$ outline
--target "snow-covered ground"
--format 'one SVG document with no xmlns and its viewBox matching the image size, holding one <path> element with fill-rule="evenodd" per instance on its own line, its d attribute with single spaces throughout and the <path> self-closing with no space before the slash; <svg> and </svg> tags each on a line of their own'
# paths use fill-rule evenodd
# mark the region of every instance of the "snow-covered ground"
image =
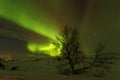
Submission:
<svg viewBox="0 0 120 80">
<path fill-rule="evenodd" d="M 0 70 L 0 80 L 120 80 L 120 60 L 115 63 L 112 69 L 112 73 L 110 73 L 106 76 L 103 78 L 98 78 L 94 76 L 92 75 L 94 74 L 89 74 L 77 75 L 73 75 L 67 76 L 59 74 L 58 74 L 54 65 L 54 63 L 50 62 L 50 59 L 46 58 L 47 59 L 43 58 L 39 60 L 26 60 L 10 61 L 6 61 L 5 63 L 7 67 L 5 70 Z M 16 66 L 18 67 L 17 70 L 12 71 L 10 70 L 12 66 Z"/>
</svg>

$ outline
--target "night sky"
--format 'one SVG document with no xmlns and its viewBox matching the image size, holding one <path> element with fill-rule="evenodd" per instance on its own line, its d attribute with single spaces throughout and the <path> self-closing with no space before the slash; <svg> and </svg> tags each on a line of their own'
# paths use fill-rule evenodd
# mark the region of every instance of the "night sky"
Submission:
<svg viewBox="0 0 120 80">
<path fill-rule="evenodd" d="M 6 54 L 6 51 L 3 50 L 11 51 L 11 53 L 22 54 L 26 54 L 28 50 L 29 51 L 34 53 L 35 52 L 47 51 L 47 53 L 53 55 L 53 51 L 55 54 L 55 52 L 53 48 L 55 47 L 51 44 L 52 40 L 55 40 L 55 37 L 58 36 L 57 32 L 66 25 L 68 25 L 71 27 L 77 27 L 80 32 L 81 38 L 81 44 L 85 52 L 89 55 L 96 47 L 98 43 L 102 43 L 106 46 L 108 50 L 119 53 L 120 51 L 120 35 L 119 37 L 120 31 L 120 0 L 0 0 L 0 54 Z"/>
</svg>

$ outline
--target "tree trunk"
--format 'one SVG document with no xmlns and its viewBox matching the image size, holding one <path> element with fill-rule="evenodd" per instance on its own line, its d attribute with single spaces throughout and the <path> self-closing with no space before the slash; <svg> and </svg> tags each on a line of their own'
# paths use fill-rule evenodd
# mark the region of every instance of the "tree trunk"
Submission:
<svg viewBox="0 0 120 80">
<path fill-rule="evenodd" d="M 73 75 L 74 73 L 75 75 L 75 70 L 74 65 L 73 65 L 71 60 L 69 56 L 68 58 L 70 67 L 71 67 Z"/>
<path fill-rule="evenodd" d="M 75 75 L 75 70 L 74 65 L 71 65 L 73 75 L 74 73 Z"/>
</svg>

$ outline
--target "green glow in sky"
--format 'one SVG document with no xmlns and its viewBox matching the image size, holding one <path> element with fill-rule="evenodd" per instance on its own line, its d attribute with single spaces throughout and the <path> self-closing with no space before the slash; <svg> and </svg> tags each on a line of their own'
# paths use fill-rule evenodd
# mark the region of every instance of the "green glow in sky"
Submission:
<svg viewBox="0 0 120 80">
<path fill-rule="evenodd" d="M 37 19 L 36 16 L 32 16 L 32 14 L 31 15 L 29 8 L 27 11 L 27 6 L 24 4 L 27 2 L 23 1 L 25 3 L 21 6 L 18 5 L 20 5 L 19 1 L 13 2 L 15 3 L 10 2 L 10 0 L 0 0 L 0 16 L 1 16 L 10 20 L 17 23 L 18 24 L 24 27 L 25 28 L 33 31 L 40 34 L 52 39 L 56 38 L 55 37 L 55 33 L 56 34 L 55 28 L 52 28 L 55 26 L 53 22 L 49 19 L 48 19 L 46 14 L 45 16 L 42 12 L 42 11 L 39 13 L 40 12 L 36 13 L 33 12 L 33 14 L 40 14 L 40 15 L 39 19 L 38 17 Z"/>
<path fill-rule="evenodd" d="M 29 43 L 28 46 L 27 46 L 30 51 L 31 49 L 31 52 L 42 52 L 49 55 L 54 56 L 58 56 L 60 53 L 61 48 L 57 48 L 56 46 L 51 43 L 47 45 L 47 46 L 34 43 Z"/>
<path fill-rule="evenodd" d="M 28 41 L 28 45 L 25 46 L 33 53 L 44 51 L 42 52 L 48 54 L 53 55 L 56 49 L 51 49 L 54 48 L 51 44 L 51 40 L 55 40 L 56 35 L 57 36 L 61 37 L 57 34 L 58 30 L 63 28 L 61 27 L 67 24 L 72 27 L 77 26 L 77 27 L 80 32 L 81 43 L 85 49 L 88 54 L 92 52 L 95 47 L 100 42 L 110 47 L 107 49 L 120 53 L 120 48 L 119 50 L 120 42 L 120 37 L 117 35 L 120 34 L 120 4 L 119 6 L 120 0 L 0 0 L 0 17 L 4 18 L 8 20 L 17 24 L 23 28 L 30 30 L 36 33 L 41 36 L 40 39 L 36 39 L 35 35 L 28 35 L 28 37 L 25 35 L 23 38 L 24 33 L 19 37 L 19 35 L 15 38 L 17 38 Z M 1 28 L 0 33 L 1 34 L 2 34 L 10 36 L 15 34 L 20 34 L 20 32 L 15 31 L 17 32 L 6 31 L 8 30 L 3 31 Z M 47 38 L 44 42 L 43 37 Z M 37 40 L 41 40 L 40 42 Z"/>
<path fill-rule="evenodd" d="M 12 0 L 4 0 L 0 0 L 0 16 L 9 20 L 16 23 L 24 28 L 28 29 L 39 34 L 44 36 L 50 39 L 51 40 L 55 40 L 55 37 L 58 36 L 57 33 L 57 29 L 54 28 L 57 26 L 59 26 L 55 24 L 53 20 L 52 22 L 52 19 L 48 19 L 50 18 L 45 14 L 44 15 L 41 9 L 41 12 L 36 10 L 34 8 L 34 7 L 35 5 L 31 3 L 29 2 L 29 5 L 28 7 L 27 4 L 28 6 L 28 1 L 29 1 L 31 0 L 13 0 L 15 2 L 12 2 Z M 47 51 L 50 52 L 46 54 L 50 54 L 52 56 L 56 55 L 55 50 L 54 51 L 55 46 L 50 43 L 43 45 L 39 44 L 39 45 L 36 43 L 29 40 L 28 39 L 28 43 L 27 47 L 30 51 L 34 53 L 35 52 Z M 30 4 L 32 4 L 31 6 L 33 7 L 29 7 L 30 6 Z M 33 9 L 34 9 L 34 11 L 32 11 Z"/>
</svg>

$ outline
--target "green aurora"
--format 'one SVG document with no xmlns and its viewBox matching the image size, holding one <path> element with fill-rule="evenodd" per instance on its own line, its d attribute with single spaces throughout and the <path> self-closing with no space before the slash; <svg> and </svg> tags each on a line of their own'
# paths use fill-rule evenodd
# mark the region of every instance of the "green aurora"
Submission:
<svg viewBox="0 0 120 80">
<path fill-rule="evenodd" d="M 31 9 L 33 8 L 27 6 L 31 4 L 28 4 L 30 0 L 0 0 L 0 16 L 9 20 L 16 23 L 24 28 L 28 29 L 35 32 L 48 38 L 52 41 L 53 40 L 55 40 L 55 37 L 59 35 L 55 34 L 57 33 L 57 29 L 54 28 L 57 26 L 59 25 L 57 25 L 53 22 L 52 21 L 47 15 L 42 13 L 42 11 L 40 12 L 36 10 L 33 11 L 35 12 L 31 12 Z M 28 44 L 27 47 L 30 51 L 34 53 L 35 52 L 47 51 L 46 53 L 52 56 L 56 55 L 55 51 L 54 50 L 55 46 L 53 45 L 51 44 L 53 43 L 49 43 L 46 45 L 41 44 L 34 42 L 32 42 L 28 40 Z M 40 15 L 39 17 L 31 15 L 33 14 Z M 35 4 L 30 3 L 33 5 Z M 12 2 L 13 1 L 15 2 Z"/>
<path fill-rule="evenodd" d="M 52 41 L 56 41 L 56 36 L 60 36 L 57 34 L 60 29 L 67 24 L 71 26 L 77 26 L 78 30 L 80 31 L 81 45 L 87 55 L 91 55 L 96 47 L 98 43 L 102 43 L 107 46 L 107 50 L 120 53 L 120 48 L 119 50 L 120 42 L 120 35 L 119 37 L 120 31 L 120 0 L 0 0 L 0 17 L 15 23 L 19 25 L 23 28 L 31 31 L 41 36 L 43 36 L 48 40 L 46 41 L 43 39 L 34 38 L 35 35 L 28 35 L 28 38 L 26 34 L 25 33 L 25 37 L 21 37 L 17 34 L 21 34 L 16 32 L 16 38 L 21 39 L 26 39 L 27 43 L 26 48 L 33 53 L 41 52 L 46 53 L 52 56 L 56 56 L 56 53 L 60 53 L 60 48 L 59 50 L 58 48 L 56 52 L 56 48 L 52 43 Z M 0 35 L 5 35 L 10 34 L 6 31 L 3 32 L 7 34 L 1 34 L 0 32 Z M 2 32 L 2 30 L 0 27 L 0 31 Z"/>
</svg>

